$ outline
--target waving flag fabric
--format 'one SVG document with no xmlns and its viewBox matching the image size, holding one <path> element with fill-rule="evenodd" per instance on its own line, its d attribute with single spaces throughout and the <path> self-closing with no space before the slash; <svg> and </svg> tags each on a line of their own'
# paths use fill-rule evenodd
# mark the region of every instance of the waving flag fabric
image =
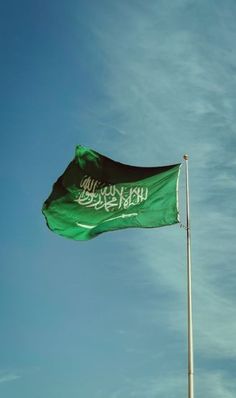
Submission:
<svg viewBox="0 0 236 398">
<path fill-rule="evenodd" d="M 54 232 L 65 237 L 77 240 L 88 240 L 104 232 L 126 228 L 137 227 L 151 228 L 174 224 L 178 222 L 177 189 L 180 164 L 157 167 L 139 167 L 123 164 L 112 160 L 86 147 L 80 145 L 76 147 L 75 157 L 55 183 L 51 194 L 44 204 L 42 210 L 47 222 L 48 227 Z"/>
</svg>

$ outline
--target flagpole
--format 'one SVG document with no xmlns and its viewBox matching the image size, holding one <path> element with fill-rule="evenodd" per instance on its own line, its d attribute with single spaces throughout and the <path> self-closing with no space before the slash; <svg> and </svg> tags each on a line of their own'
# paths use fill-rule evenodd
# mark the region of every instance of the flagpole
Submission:
<svg viewBox="0 0 236 398">
<path fill-rule="evenodd" d="M 193 332 L 192 309 L 192 291 L 191 258 L 191 239 L 190 216 L 189 193 L 189 184 L 188 161 L 189 157 L 186 153 L 183 157 L 185 161 L 186 190 L 186 224 L 187 246 L 187 296 L 188 318 L 188 398 L 194 398 L 194 370 L 193 349 Z"/>
</svg>

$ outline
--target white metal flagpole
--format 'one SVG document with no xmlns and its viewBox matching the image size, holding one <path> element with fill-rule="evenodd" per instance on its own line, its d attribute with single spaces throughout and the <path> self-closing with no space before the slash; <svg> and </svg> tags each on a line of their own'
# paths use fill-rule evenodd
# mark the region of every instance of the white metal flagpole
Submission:
<svg viewBox="0 0 236 398">
<path fill-rule="evenodd" d="M 186 188 L 186 221 L 187 243 L 187 295 L 188 317 L 188 398 L 194 398 L 194 371 L 193 350 L 193 333 L 192 310 L 192 287 L 191 264 L 191 240 L 190 217 L 189 192 L 189 184 L 188 161 L 189 157 L 186 153 L 183 157 L 185 161 Z"/>
</svg>

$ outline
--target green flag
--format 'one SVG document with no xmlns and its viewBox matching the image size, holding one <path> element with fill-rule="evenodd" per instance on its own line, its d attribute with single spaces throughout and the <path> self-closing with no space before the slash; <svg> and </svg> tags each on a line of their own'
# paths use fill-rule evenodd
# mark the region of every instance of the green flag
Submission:
<svg viewBox="0 0 236 398">
<path fill-rule="evenodd" d="M 159 227 L 173 224 L 178 222 L 177 194 L 177 188 L 180 164 L 158 167 L 134 167 L 116 162 L 88 148 L 80 145 L 76 147 L 75 157 L 53 186 L 52 192 L 44 204 L 42 210 L 47 222 L 48 227 L 57 234 L 76 240 L 87 240 L 95 237 L 103 232 L 132 227 Z"/>
</svg>

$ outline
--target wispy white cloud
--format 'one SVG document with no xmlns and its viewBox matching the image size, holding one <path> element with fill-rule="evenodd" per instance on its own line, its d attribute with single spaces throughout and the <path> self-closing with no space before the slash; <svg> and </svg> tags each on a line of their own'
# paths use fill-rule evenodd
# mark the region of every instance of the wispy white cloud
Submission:
<svg viewBox="0 0 236 398">
<path fill-rule="evenodd" d="M 32 367 L 30 368 L 12 369 L 13 370 L 8 369 L 4 369 L 0 370 L 0 383 L 2 383 L 14 381 L 22 378 L 25 376 L 29 376 L 39 371 L 39 368 L 37 367 Z"/>
<path fill-rule="evenodd" d="M 143 379 L 134 381 L 130 379 L 126 380 L 123 387 L 118 389 L 112 393 L 109 398 L 155 398 L 157 397 L 170 398 L 178 396 L 186 396 L 187 392 L 187 386 L 186 379 L 183 375 L 178 374 L 174 375 L 168 375 L 168 377 L 158 377 L 151 379 Z M 214 372 L 206 371 L 196 375 L 196 396 L 206 396 L 209 398 L 234 398 L 236 385 L 235 381 L 233 381 L 223 372 Z"/>
<path fill-rule="evenodd" d="M 0 371 L 0 383 L 2 383 L 14 381 L 21 378 L 21 376 L 13 372 L 4 371 Z"/>
<path fill-rule="evenodd" d="M 233 71 L 236 67 L 236 56 L 234 41 L 236 34 L 235 21 L 236 9 L 235 4 L 213 6 L 212 2 L 202 2 L 194 3 L 190 1 L 168 2 L 161 1 L 144 3 L 137 1 L 135 7 L 121 2 L 107 8 L 107 14 L 99 18 L 101 24 L 94 25 L 94 36 L 103 54 L 108 77 L 103 83 L 107 97 L 97 109 L 105 125 L 107 120 L 112 120 L 117 130 L 126 131 L 126 136 L 116 136 L 115 147 L 109 143 L 105 144 L 122 157 L 124 161 L 139 164 L 156 164 L 178 161 L 185 152 L 190 152 L 191 201 L 193 233 L 193 286 L 195 334 L 195 346 L 201 358 L 236 358 L 235 340 L 236 328 L 236 298 L 234 289 L 236 274 L 234 265 L 235 249 L 233 242 L 235 235 L 235 163 L 236 133 L 235 96 L 236 82 Z M 171 232 L 152 233 L 144 231 L 138 243 L 134 242 L 134 247 L 138 257 L 143 259 L 144 268 L 148 266 L 150 279 L 158 288 L 164 287 L 176 293 L 178 301 L 169 305 L 168 311 L 163 316 L 170 329 L 186 336 L 186 324 L 184 234 L 176 229 Z M 223 372 L 207 373 L 211 386 L 202 375 L 200 396 L 232 398 L 231 380 Z M 156 385 L 156 392 L 145 396 L 164 396 Z M 115 25 L 111 15 L 119 16 Z M 124 392 L 116 392 L 118 398 L 124 396 Z M 112 133 L 107 125 L 107 137 Z M 125 396 L 143 396 L 137 393 Z M 182 394 L 181 385 L 178 397 Z M 163 380 L 159 388 L 163 388 Z M 159 242 L 157 247 L 157 233 Z"/>
<path fill-rule="evenodd" d="M 196 392 L 199 397 L 204 396 L 211 398 L 234 398 L 235 394 L 236 386 L 235 380 L 228 377 L 224 371 L 213 372 L 205 371 L 204 373 L 202 372 L 196 379 L 197 384 L 196 385 Z"/>
<path fill-rule="evenodd" d="M 107 17 L 102 27 L 96 27 L 96 37 L 101 46 L 107 68 L 108 79 L 102 84 L 106 85 L 107 107 L 102 106 L 100 113 L 104 119 L 111 118 L 116 122 L 116 127 L 129 132 L 130 139 L 136 138 L 136 142 L 142 142 L 143 147 L 142 160 L 145 152 L 149 151 L 150 160 L 161 156 L 161 148 L 166 147 L 171 156 L 182 147 L 187 143 L 194 155 L 194 160 L 199 161 L 205 146 L 212 146 L 211 155 L 214 156 L 214 145 L 218 146 L 224 136 L 219 137 L 219 129 L 227 135 L 233 128 L 235 121 L 234 112 L 234 97 L 232 87 L 232 75 L 230 71 L 231 65 L 235 64 L 235 57 L 229 53 L 226 46 L 217 43 L 217 37 L 214 41 L 204 40 L 204 33 L 189 26 L 188 19 L 191 14 L 188 9 L 182 8 L 182 15 L 176 5 L 172 7 L 166 6 L 161 2 L 157 7 L 152 1 L 145 6 L 130 7 L 121 5 L 116 7 L 117 14 L 123 17 L 121 26 L 118 22 L 113 26 L 112 18 Z M 212 34 L 217 34 L 217 25 L 212 25 Z M 136 156 L 132 155 L 135 162 L 140 158 L 140 151 Z M 204 6 L 200 7 L 196 12 L 204 12 Z M 216 19 L 220 22 L 220 16 L 214 11 Z M 229 19 L 229 33 L 233 21 Z M 167 22 L 166 18 L 166 12 L 170 14 Z M 224 69 L 222 65 L 222 57 L 225 61 Z M 124 155 L 130 158 L 128 151 Z"/>
</svg>

